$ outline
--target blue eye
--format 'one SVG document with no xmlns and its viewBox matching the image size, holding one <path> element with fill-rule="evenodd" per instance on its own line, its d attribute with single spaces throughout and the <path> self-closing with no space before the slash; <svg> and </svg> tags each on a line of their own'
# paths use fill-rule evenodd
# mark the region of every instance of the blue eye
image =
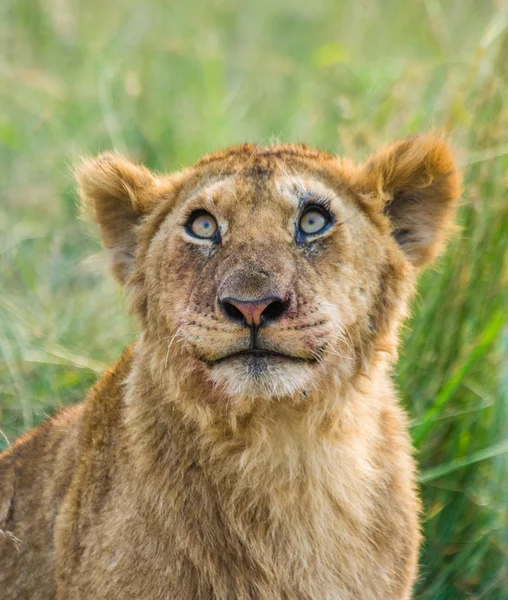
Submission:
<svg viewBox="0 0 508 600">
<path fill-rule="evenodd" d="M 211 214 L 201 211 L 191 217 L 187 225 L 187 230 L 197 238 L 204 239 L 210 239 L 214 237 L 218 229 L 218 225 L 214 217 Z"/>
<path fill-rule="evenodd" d="M 304 212 L 299 221 L 299 227 L 301 232 L 307 235 L 311 235 L 319 233 L 330 223 L 330 216 L 328 215 L 322 210 L 315 207 L 311 207 L 306 211 Z"/>
</svg>

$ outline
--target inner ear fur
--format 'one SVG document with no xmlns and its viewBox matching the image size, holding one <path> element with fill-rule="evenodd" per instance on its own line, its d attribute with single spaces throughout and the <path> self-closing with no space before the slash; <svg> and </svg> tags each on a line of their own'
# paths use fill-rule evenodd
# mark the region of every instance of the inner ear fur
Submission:
<svg viewBox="0 0 508 600">
<path fill-rule="evenodd" d="M 457 200 L 461 191 L 461 181 L 451 149 L 444 139 L 433 134 L 423 134 L 390 144 L 374 155 L 360 168 L 358 181 L 363 196 L 374 209 L 383 213 L 389 218 L 393 236 L 411 263 L 418 268 L 428 264 L 438 254 L 452 229 Z"/>
<path fill-rule="evenodd" d="M 111 252 L 113 274 L 124 285 L 134 268 L 137 238 L 136 227 L 142 217 L 150 212 L 153 207 L 157 188 L 157 181 L 151 172 L 145 167 L 136 165 L 116 154 L 104 153 L 93 159 L 84 160 L 76 169 L 76 176 L 85 213 L 89 213 L 98 224 L 103 245 Z"/>
</svg>

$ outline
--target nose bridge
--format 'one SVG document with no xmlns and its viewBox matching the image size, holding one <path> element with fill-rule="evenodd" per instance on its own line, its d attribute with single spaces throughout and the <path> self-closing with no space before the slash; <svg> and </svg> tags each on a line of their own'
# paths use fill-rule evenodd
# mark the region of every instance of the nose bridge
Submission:
<svg viewBox="0 0 508 600">
<path fill-rule="evenodd" d="M 274 277 L 268 272 L 259 267 L 254 263 L 242 265 L 225 274 L 218 291 L 218 297 L 231 297 L 236 298 L 242 301 L 254 301 L 271 296 L 277 295 L 278 287 L 274 281 Z"/>
<path fill-rule="evenodd" d="M 291 279 L 291 262 L 277 247 L 276 243 L 241 243 L 231 250 L 230 259 L 223 264 L 225 268 L 222 272 L 218 288 L 218 297 L 232 297 L 241 300 L 258 300 L 270 297 L 278 297 L 285 298 L 288 294 L 288 286 Z"/>
</svg>

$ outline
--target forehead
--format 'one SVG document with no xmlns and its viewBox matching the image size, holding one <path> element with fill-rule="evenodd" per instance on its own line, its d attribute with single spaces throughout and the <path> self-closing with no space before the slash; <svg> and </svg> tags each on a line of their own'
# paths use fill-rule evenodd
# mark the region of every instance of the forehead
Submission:
<svg viewBox="0 0 508 600">
<path fill-rule="evenodd" d="M 186 203 L 201 204 L 205 207 L 217 207 L 223 209 L 230 208 L 234 209 L 241 205 L 259 209 L 282 210 L 295 210 L 303 203 L 312 199 L 331 202 L 336 196 L 335 192 L 319 179 L 304 173 L 297 173 L 291 174 L 281 171 L 276 171 L 269 177 L 225 177 L 209 180 L 198 186 L 190 196 L 185 199 Z"/>
<path fill-rule="evenodd" d="M 249 204 L 261 208 L 269 200 L 270 208 L 295 208 L 306 196 L 329 200 L 337 196 L 342 196 L 347 187 L 346 183 L 340 175 L 339 163 L 337 159 L 325 153 L 312 150 L 304 146 L 273 146 L 268 149 L 247 145 L 206 156 L 194 167 L 193 174 L 185 188 L 182 200 L 186 201 L 203 202 L 207 205 L 218 205 L 222 207 L 238 204 Z"/>
</svg>

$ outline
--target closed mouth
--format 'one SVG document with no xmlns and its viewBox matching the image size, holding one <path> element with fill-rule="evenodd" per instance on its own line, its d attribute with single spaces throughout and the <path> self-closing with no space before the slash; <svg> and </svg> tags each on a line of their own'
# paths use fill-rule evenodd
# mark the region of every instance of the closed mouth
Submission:
<svg viewBox="0 0 508 600">
<path fill-rule="evenodd" d="M 258 359 L 268 359 L 277 358 L 300 362 L 314 362 L 315 359 L 311 358 L 306 358 L 289 355 L 264 349 L 252 348 L 253 349 L 244 350 L 227 355 L 216 360 L 211 364 L 218 364 L 227 360 L 244 357 Z"/>
</svg>

